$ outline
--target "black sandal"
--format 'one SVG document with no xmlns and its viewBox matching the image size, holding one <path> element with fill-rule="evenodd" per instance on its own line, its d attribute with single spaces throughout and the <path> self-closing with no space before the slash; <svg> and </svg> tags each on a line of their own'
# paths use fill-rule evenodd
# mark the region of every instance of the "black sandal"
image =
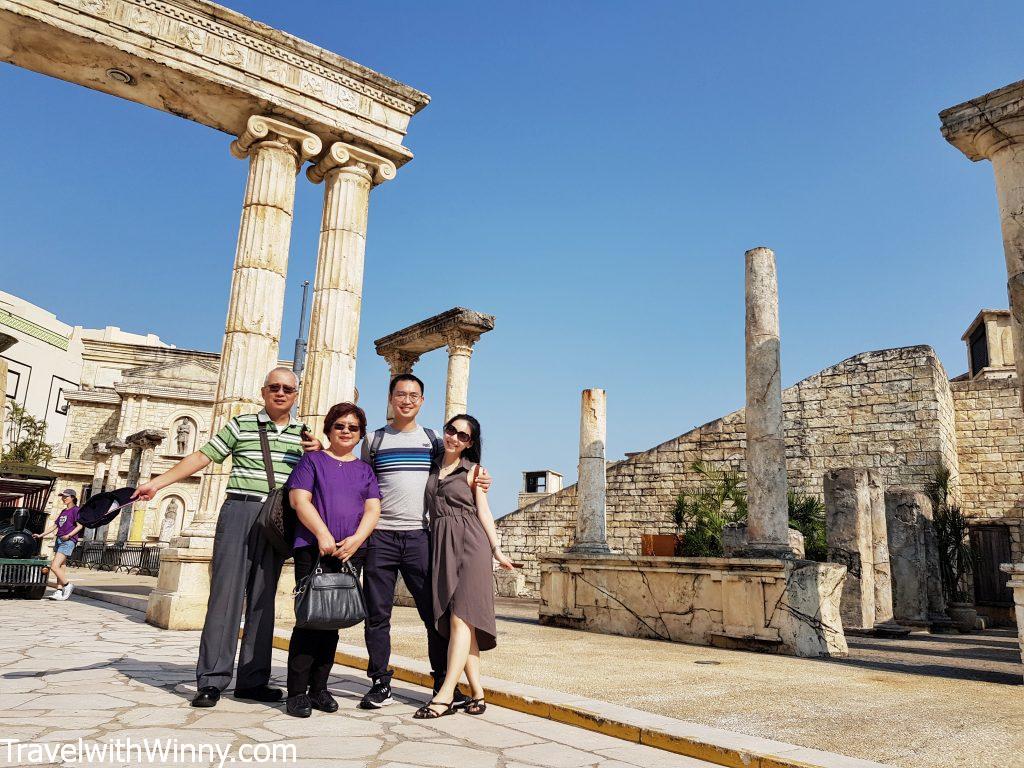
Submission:
<svg viewBox="0 0 1024 768">
<path fill-rule="evenodd" d="M 485 713 L 487 705 L 483 697 L 478 699 L 470 699 L 465 705 L 464 709 L 467 714 L 477 716 Z"/>
<path fill-rule="evenodd" d="M 416 710 L 412 717 L 415 719 L 434 719 L 455 714 L 457 710 L 453 703 L 435 702 L 432 698 L 426 705 Z M 432 706 L 442 706 L 446 708 L 439 712 L 435 709 L 431 709 Z"/>
</svg>

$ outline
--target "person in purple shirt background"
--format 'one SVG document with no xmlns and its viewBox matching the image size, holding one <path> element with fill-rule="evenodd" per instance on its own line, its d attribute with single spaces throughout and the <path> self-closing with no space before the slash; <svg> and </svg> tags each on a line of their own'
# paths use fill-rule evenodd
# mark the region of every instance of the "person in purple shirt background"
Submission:
<svg viewBox="0 0 1024 768">
<path fill-rule="evenodd" d="M 366 433 L 366 416 L 362 409 L 346 401 L 332 406 L 324 420 L 324 431 L 330 443 L 324 450 L 306 453 L 295 467 L 287 483 L 289 499 L 298 517 L 294 546 L 294 566 L 296 583 L 306 577 L 318 562 L 325 572 L 338 572 L 344 562 L 351 561 L 359 572 L 364 560 L 364 544 L 380 518 L 380 491 L 373 469 L 354 455 L 353 450 Z M 294 628 L 289 646 L 286 712 L 297 717 L 309 717 L 313 708 L 326 712 L 337 711 L 338 705 L 326 688 L 339 639 L 338 631 Z"/>
<path fill-rule="evenodd" d="M 32 534 L 35 539 L 44 538 L 56 529 L 56 537 L 54 543 L 54 555 L 49 567 L 57 582 L 58 588 L 48 596 L 56 600 L 66 600 L 70 597 L 73 587 L 64 566 L 66 560 L 73 552 L 83 527 L 78 522 L 78 512 L 77 497 L 74 490 L 66 489 L 58 495 L 65 508 L 59 513 L 51 527 L 38 534 Z"/>
</svg>

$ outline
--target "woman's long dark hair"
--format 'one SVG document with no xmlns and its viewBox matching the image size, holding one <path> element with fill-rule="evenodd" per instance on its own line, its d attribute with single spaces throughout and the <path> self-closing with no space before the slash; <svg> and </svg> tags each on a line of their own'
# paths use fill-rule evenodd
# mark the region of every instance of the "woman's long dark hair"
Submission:
<svg viewBox="0 0 1024 768">
<path fill-rule="evenodd" d="M 480 465 L 482 452 L 482 441 L 480 424 L 476 418 L 467 414 L 459 414 L 454 416 L 446 422 L 445 428 L 451 425 L 457 420 L 465 420 L 470 424 L 472 435 L 472 443 L 462 450 L 462 457 L 471 462 Z"/>
</svg>

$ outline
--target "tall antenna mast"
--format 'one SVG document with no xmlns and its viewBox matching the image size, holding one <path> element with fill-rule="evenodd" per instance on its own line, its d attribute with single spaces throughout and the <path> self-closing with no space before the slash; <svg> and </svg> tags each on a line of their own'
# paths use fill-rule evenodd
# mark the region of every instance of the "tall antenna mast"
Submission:
<svg viewBox="0 0 1024 768">
<path fill-rule="evenodd" d="M 307 280 L 302 282 L 302 299 L 299 330 L 295 345 L 293 360 L 293 370 L 296 375 L 301 377 L 302 372 L 304 368 L 307 345 L 305 325 L 306 321 L 307 296 L 309 281 Z"/>
</svg>

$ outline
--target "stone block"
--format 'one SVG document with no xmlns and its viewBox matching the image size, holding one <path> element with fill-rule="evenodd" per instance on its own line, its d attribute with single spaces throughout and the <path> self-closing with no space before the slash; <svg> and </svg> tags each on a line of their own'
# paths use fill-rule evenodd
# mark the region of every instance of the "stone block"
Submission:
<svg viewBox="0 0 1024 768">
<path fill-rule="evenodd" d="M 723 550 L 726 557 L 731 557 L 741 555 L 747 550 L 747 525 L 745 521 L 734 523 L 724 525 L 722 536 Z M 789 539 L 789 546 L 797 559 L 805 558 L 805 543 L 802 533 L 791 527 L 788 531 Z"/>
<path fill-rule="evenodd" d="M 826 532 L 829 561 L 847 566 L 847 575 L 842 593 L 841 614 L 845 628 L 872 629 L 875 623 L 875 577 L 872 529 L 872 500 L 868 470 L 847 468 L 832 470 L 825 474 L 823 485 L 826 510 Z"/>
<path fill-rule="evenodd" d="M 892 580 L 893 608 L 894 617 L 897 621 L 918 624 L 927 624 L 929 616 L 929 550 L 926 531 L 932 528 L 932 503 L 925 492 L 915 489 L 895 486 L 887 489 L 884 494 Z"/>
</svg>

